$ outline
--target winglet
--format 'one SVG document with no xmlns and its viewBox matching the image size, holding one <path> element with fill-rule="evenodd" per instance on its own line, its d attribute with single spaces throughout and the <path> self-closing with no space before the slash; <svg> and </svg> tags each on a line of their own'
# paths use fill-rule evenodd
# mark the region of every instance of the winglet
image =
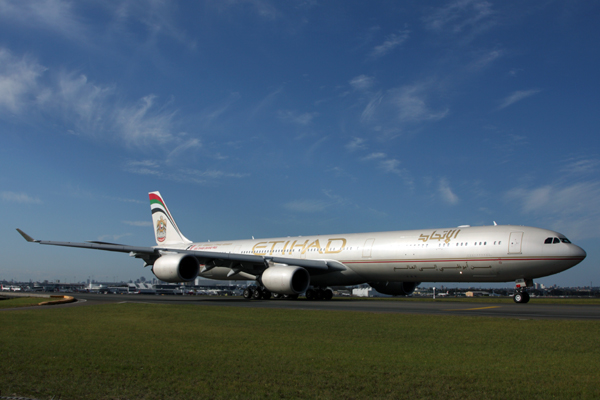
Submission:
<svg viewBox="0 0 600 400">
<path fill-rule="evenodd" d="M 21 230 L 17 228 L 16 230 L 29 242 L 39 242 L 39 240 L 36 240 L 31 237 Z"/>
</svg>

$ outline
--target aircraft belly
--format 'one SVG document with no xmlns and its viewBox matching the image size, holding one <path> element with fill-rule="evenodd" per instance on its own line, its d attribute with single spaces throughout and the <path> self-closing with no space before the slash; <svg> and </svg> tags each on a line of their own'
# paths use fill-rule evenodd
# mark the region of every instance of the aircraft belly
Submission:
<svg viewBox="0 0 600 400">
<path fill-rule="evenodd" d="M 230 276 L 227 275 L 231 272 L 231 268 L 221 267 L 215 267 L 207 271 L 197 275 L 202 278 L 218 280 L 252 280 L 252 278 L 243 273 L 240 273 Z"/>
<path fill-rule="evenodd" d="M 337 271 L 320 274 L 311 276 L 311 284 L 317 286 L 326 286 L 349 285 L 356 285 L 364 283 L 367 281 L 365 278 L 355 272 L 351 269 L 348 269 L 344 271 Z"/>
</svg>

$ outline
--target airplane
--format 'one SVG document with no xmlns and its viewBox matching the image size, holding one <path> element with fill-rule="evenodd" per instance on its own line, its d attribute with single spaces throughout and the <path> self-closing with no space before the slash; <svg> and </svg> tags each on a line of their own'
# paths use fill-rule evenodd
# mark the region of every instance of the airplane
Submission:
<svg viewBox="0 0 600 400">
<path fill-rule="evenodd" d="M 533 286 L 533 279 L 558 273 L 577 265 L 586 258 L 586 252 L 558 232 L 532 227 L 509 225 L 479 226 L 462 225 L 454 228 L 305 236 L 209 242 L 192 242 L 182 234 L 160 193 L 156 191 L 149 193 L 156 246 L 141 247 L 94 241 L 81 243 L 36 240 L 21 230 L 16 229 L 27 241 L 50 245 L 85 248 L 126 253 L 145 262 L 144 266 L 152 266 L 152 272 L 159 279 L 166 282 L 192 282 L 199 276 L 219 280 L 248 280 L 256 282 L 243 292 L 246 299 L 297 298 L 303 294 L 308 300 L 330 300 L 333 295 L 332 286 L 349 286 L 367 283 L 381 294 L 409 296 L 421 282 L 504 282 L 515 281 L 515 294 L 513 298 L 516 303 L 526 303 L 530 300 L 527 288 Z"/>
</svg>

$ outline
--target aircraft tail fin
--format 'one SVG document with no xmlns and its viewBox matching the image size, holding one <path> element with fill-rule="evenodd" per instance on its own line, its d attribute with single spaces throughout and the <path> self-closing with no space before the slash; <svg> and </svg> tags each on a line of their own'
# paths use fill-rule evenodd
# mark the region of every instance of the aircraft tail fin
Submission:
<svg viewBox="0 0 600 400">
<path fill-rule="evenodd" d="M 191 243 L 180 231 L 159 192 L 149 192 L 149 196 L 151 207 L 153 224 L 155 235 L 157 245 Z"/>
</svg>

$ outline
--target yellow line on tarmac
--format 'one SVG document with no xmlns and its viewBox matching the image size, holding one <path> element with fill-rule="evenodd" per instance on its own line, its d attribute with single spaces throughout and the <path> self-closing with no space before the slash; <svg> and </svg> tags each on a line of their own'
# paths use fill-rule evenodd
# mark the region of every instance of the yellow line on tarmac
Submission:
<svg viewBox="0 0 600 400">
<path fill-rule="evenodd" d="M 490 306 L 486 307 L 473 308 L 463 309 L 449 309 L 445 311 L 463 311 L 474 310 L 491 309 L 495 308 L 499 308 L 502 306 Z"/>
</svg>

